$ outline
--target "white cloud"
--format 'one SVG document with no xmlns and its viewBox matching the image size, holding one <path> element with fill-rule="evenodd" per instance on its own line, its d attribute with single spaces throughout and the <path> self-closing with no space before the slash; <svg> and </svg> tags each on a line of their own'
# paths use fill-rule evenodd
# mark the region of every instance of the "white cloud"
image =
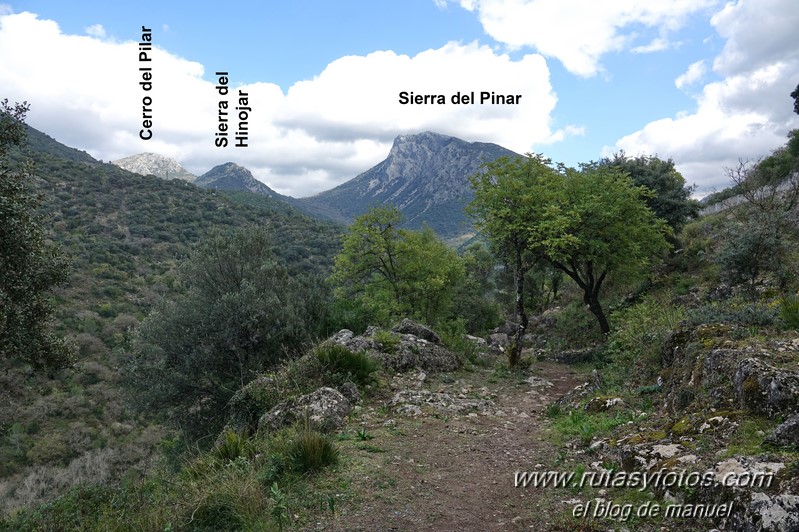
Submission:
<svg viewBox="0 0 799 532">
<path fill-rule="evenodd" d="M 706 84 L 697 97 L 695 110 L 649 123 L 640 130 L 621 138 L 610 151 L 621 148 L 630 153 L 650 153 L 673 158 L 688 182 L 697 183 L 700 192 L 729 185 L 724 175 L 724 168 L 734 166 L 739 158 L 754 158 L 765 155 L 785 143 L 787 131 L 799 126 L 799 117 L 793 114 L 789 95 L 799 79 L 799 49 L 796 45 L 794 28 L 799 27 L 799 11 L 795 9 L 795 0 L 765 0 L 757 3 L 749 2 L 729 3 L 712 17 L 712 24 L 726 41 L 723 49 L 713 62 L 714 73 L 723 79 Z M 675 82 L 679 89 L 699 80 L 705 68 L 694 62 Z"/>
<path fill-rule="evenodd" d="M 495 39 L 514 49 L 532 47 L 544 55 L 558 59 L 572 73 L 586 77 L 593 76 L 603 70 L 600 61 L 603 54 L 629 49 L 640 54 L 661 50 L 671 47 L 667 35 L 683 26 L 688 16 L 717 4 L 719 0 L 680 0 L 658 1 L 614 0 L 601 2 L 594 0 L 460 0 L 461 7 L 470 11 L 476 11 L 485 31 Z M 658 38 L 645 45 L 634 45 L 637 35 L 634 29 L 642 27 L 658 30 Z"/>
<path fill-rule="evenodd" d="M 102 39 L 106 37 L 106 32 L 104 27 L 100 24 L 95 24 L 85 28 L 85 32 L 89 35 L 97 38 Z"/>
<path fill-rule="evenodd" d="M 672 43 L 664 37 L 659 37 L 648 43 L 650 44 L 633 47 L 630 51 L 636 54 L 642 54 L 663 51 L 678 45 L 680 43 Z"/>
<path fill-rule="evenodd" d="M 257 83 L 239 87 L 232 78 L 231 87 L 249 92 L 250 148 L 214 148 L 213 142 L 218 122 L 216 80 L 201 64 L 176 56 L 156 45 L 152 51 L 153 89 L 147 93 L 141 90 L 137 42 L 113 42 L 86 35 L 64 35 L 56 23 L 29 13 L 0 17 L 0 49 L 19 50 L 14 54 L 0 54 L 0 94 L 33 104 L 28 122 L 64 143 L 83 149 L 105 161 L 149 150 L 176 158 L 194 173 L 203 173 L 214 165 L 232 160 L 251 169 L 255 175 L 278 191 L 293 195 L 306 195 L 322 191 L 351 178 L 385 158 L 395 135 L 430 130 L 470 140 L 495 142 L 520 152 L 534 151 L 534 145 L 556 141 L 581 131 L 573 125 L 553 132 L 551 114 L 557 100 L 551 86 L 546 61 L 533 53 L 516 60 L 482 45 L 452 43 L 411 56 L 385 51 L 336 59 L 313 79 L 297 82 L 285 93 L 273 83 Z M 456 92 L 479 94 L 484 91 L 522 96 L 519 105 L 453 105 L 449 97 Z M 400 91 L 446 95 L 445 105 L 400 105 L 397 99 Z M 142 96 L 152 97 L 153 139 L 145 142 L 137 137 L 142 123 Z"/>
<path fill-rule="evenodd" d="M 704 59 L 691 64 L 686 71 L 675 79 L 675 86 L 681 90 L 701 80 L 706 72 L 706 67 Z"/>
</svg>

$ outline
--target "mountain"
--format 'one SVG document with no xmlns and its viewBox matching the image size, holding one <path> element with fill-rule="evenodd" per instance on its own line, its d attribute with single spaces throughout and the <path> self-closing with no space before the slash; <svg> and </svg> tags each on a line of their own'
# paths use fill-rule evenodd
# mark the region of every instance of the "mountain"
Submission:
<svg viewBox="0 0 799 532">
<path fill-rule="evenodd" d="M 131 172 L 143 175 L 154 175 L 161 178 L 168 179 L 179 179 L 192 182 L 196 179 L 196 176 L 186 170 L 174 159 L 153 153 L 143 153 L 120 159 L 111 163 Z"/>
<path fill-rule="evenodd" d="M 483 163 L 492 161 L 502 156 L 515 157 L 519 155 L 496 144 L 466 141 L 453 137 L 431 132 L 399 136 L 395 140 L 387 158 L 369 170 L 335 188 L 311 197 L 298 199 L 295 204 L 314 215 L 349 224 L 356 217 L 375 205 L 387 204 L 397 206 L 406 218 L 406 227 L 419 228 L 425 223 L 443 238 L 456 239 L 472 232 L 472 226 L 464 212 L 464 207 L 474 198 L 468 177 L 478 172 Z"/>
<path fill-rule="evenodd" d="M 230 191 L 246 191 L 276 199 L 287 201 L 292 199 L 282 195 L 274 191 L 265 184 L 255 179 L 253 175 L 248 169 L 231 162 L 216 166 L 201 176 L 196 179 L 195 184 L 203 188 L 216 189 Z"/>
</svg>

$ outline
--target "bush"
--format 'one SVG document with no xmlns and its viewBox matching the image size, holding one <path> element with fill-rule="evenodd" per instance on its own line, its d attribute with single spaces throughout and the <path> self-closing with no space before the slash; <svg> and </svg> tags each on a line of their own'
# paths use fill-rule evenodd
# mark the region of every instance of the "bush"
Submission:
<svg viewBox="0 0 799 532">
<path fill-rule="evenodd" d="M 315 349 L 316 356 L 323 367 L 323 371 L 328 378 L 339 384 L 351 380 L 358 384 L 367 384 L 373 381 L 373 374 L 378 368 L 378 362 L 364 353 L 354 352 L 339 344 L 331 343 L 323 343 Z"/>
<path fill-rule="evenodd" d="M 220 460 L 227 462 L 231 462 L 240 457 L 248 458 L 254 454 L 252 445 L 245 436 L 233 430 L 226 430 L 222 441 L 215 446 L 213 450 L 213 455 Z"/>
<path fill-rule="evenodd" d="M 183 266 L 181 280 L 187 288 L 186 294 L 156 307 L 137 329 L 132 342 L 132 354 L 125 368 L 135 404 L 143 411 L 166 411 L 173 422 L 194 438 L 221 429 L 225 408 L 235 390 L 239 388 L 255 373 L 273 368 L 292 351 L 301 349 L 310 336 L 316 312 L 304 304 L 312 298 L 303 282 L 277 263 L 271 251 L 271 241 L 262 229 L 238 230 L 231 235 L 221 233 L 205 242 Z"/>
<path fill-rule="evenodd" d="M 267 444 L 269 450 L 266 462 L 259 475 L 260 481 L 265 485 L 270 485 L 289 473 L 295 473 L 304 474 L 317 472 L 327 466 L 336 464 L 338 460 L 338 450 L 334 445 L 330 437 L 312 429 L 306 424 L 302 427 L 285 429 L 272 435 Z"/>
<path fill-rule="evenodd" d="M 799 329 L 799 297 L 796 295 L 790 295 L 780 299 L 779 306 L 779 318 L 788 329 Z"/>
<path fill-rule="evenodd" d="M 686 322 L 691 325 L 730 323 L 746 326 L 768 326 L 773 324 L 777 316 L 777 310 L 769 305 L 758 303 L 737 304 L 733 302 L 726 302 L 722 304 L 717 303 L 705 305 L 689 311 L 686 316 Z"/>
<path fill-rule="evenodd" d="M 299 473 L 317 472 L 327 466 L 334 465 L 338 462 L 338 450 L 334 445 L 329 436 L 307 428 L 302 428 L 292 440 L 287 452 L 294 470 Z"/>
<path fill-rule="evenodd" d="M 685 312 L 681 309 L 665 305 L 651 297 L 636 305 L 620 310 L 614 314 L 614 321 L 616 325 L 602 351 L 602 357 L 609 363 L 603 372 L 606 382 L 611 386 L 634 388 L 639 385 L 652 384 L 660 367 L 660 356 L 663 344 L 669 333 L 678 326 Z"/>
</svg>

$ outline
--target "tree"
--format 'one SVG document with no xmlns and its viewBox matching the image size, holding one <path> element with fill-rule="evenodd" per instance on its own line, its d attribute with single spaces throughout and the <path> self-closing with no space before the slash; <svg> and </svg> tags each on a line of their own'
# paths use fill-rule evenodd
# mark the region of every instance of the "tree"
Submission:
<svg viewBox="0 0 799 532">
<path fill-rule="evenodd" d="M 309 303 L 317 294 L 309 294 L 302 280 L 288 275 L 287 271 L 275 261 L 267 232 L 260 228 L 245 228 L 231 234 L 219 233 L 197 248 L 182 267 L 178 278 L 185 292 L 176 299 L 162 302 L 144 320 L 134 334 L 132 352 L 126 367 L 135 402 L 144 411 L 170 409 L 168 416 L 194 436 L 217 428 L 223 419 L 225 407 L 235 391 L 252 379 L 255 373 L 269 369 L 310 340 L 315 325 Z"/>
<path fill-rule="evenodd" d="M 799 83 L 796 88 L 790 95 L 794 100 L 794 112 L 799 115 Z"/>
<path fill-rule="evenodd" d="M 697 216 L 699 211 L 699 203 L 690 197 L 696 187 L 687 186 L 684 178 L 676 169 L 673 159 L 663 160 L 656 157 L 642 155 L 637 157 L 631 157 L 622 152 L 615 153 L 612 158 L 603 158 L 597 163 L 590 163 L 585 167 L 602 166 L 609 166 L 614 167 L 628 174 L 635 185 L 644 186 L 651 190 L 653 194 L 645 198 L 646 205 L 660 218 L 664 219 L 677 234 L 688 219 Z"/>
<path fill-rule="evenodd" d="M 48 241 L 44 217 L 36 212 L 42 201 L 29 190 L 29 164 L 13 163 L 9 151 L 23 146 L 26 139 L 24 120 L 29 107 L 27 102 L 10 106 L 7 99 L 0 102 L 0 359 L 24 360 L 37 368 L 57 368 L 69 366 L 73 362 L 74 349 L 66 342 L 52 333 L 50 325 L 52 307 L 47 298 L 50 290 L 66 281 L 68 274 L 67 261 L 55 245 Z"/>
<path fill-rule="evenodd" d="M 788 239 L 796 236 L 799 205 L 799 130 L 793 130 L 788 135 L 788 142 L 767 157 L 756 161 L 741 160 L 736 168 L 727 168 L 727 175 L 735 184 L 735 188 L 744 199 L 743 203 L 731 212 L 736 222 L 727 230 L 716 259 L 728 281 L 734 284 L 747 281 L 752 295 L 757 280 L 763 272 L 772 272 L 778 277 L 781 290 L 785 289 L 792 276 L 790 254 L 793 248 Z"/>
<path fill-rule="evenodd" d="M 548 200 L 549 204 L 542 205 L 543 219 L 528 225 L 531 243 L 556 267 L 572 279 L 583 291 L 584 302 L 597 320 L 603 335 L 611 330 L 600 301 L 601 290 L 609 275 L 616 275 L 619 279 L 630 280 L 647 271 L 654 259 L 668 248 L 665 236 L 670 233 L 666 223 L 652 212 L 643 201 L 650 193 L 645 187 L 635 186 L 629 176 L 614 167 L 589 165 L 579 170 L 569 169 L 559 184 L 556 197 Z"/>
<path fill-rule="evenodd" d="M 490 242 L 495 253 L 512 265 L 515 291 L 515 310 L 517 326 L 514 345 L 509 355 L 509 365 L 516 366 L 521 359 L 522 341 L 528 322 L 525 307 L 525 274 L 541 255 L 529 228 L 544 220 L 548 203 L 555 190 L 553 186 L 561 177 L 556 169 L 552 168 L 551 161 L 540 155 L 527 154 L 526 156 L 512 159 L 503 157 L 485 165 L 482 171 L 470 178 L 475 197 L 467 209 L 477 228 Z"/>
<path fill-rule="evenodd" d="M 448 315 L 456 286 L 462 281 L 464 274 L 463 265 L 456 253 L 439 240 L 429 228 L 419 231 L 399 229 L 403 217 L 395 207 L 380 207 L 372 209 L 355 219 L 348 234 L 344 239 L 342 251 L 336 258 L 331 280 L 336 289 L 337 298 L 352 301 L 380 324 L 401 317 L 413 317 L 433 326 Z"/>
</svg>

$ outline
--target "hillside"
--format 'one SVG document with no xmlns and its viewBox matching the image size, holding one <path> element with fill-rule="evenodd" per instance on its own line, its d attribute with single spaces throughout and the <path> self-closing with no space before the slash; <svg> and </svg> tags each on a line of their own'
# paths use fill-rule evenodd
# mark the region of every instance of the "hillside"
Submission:
<svg viewBox="0 0 799 532">
<path fill-rule="evenodd" d="M 425 223 L 443 238 L 449 239 L 472 233 L 473 229 L 462 209 L 474 197 L 468 177 L 478 172 L 482 164 L 504 156 L 513 157 L 518 155 L 495 144 L 464 141 L 460 139 L 431 132 L 397 137 L 386 159 L 374 167 L 335 188 L 311 197 L 296 200 L 298 206 L 317 216 L 348 223 L 371 207 L 378 205 L 395 205 L 404 214 L 407 228 L 418 229 Z"/>
<path fill-rule="evenodd" d="M 357 263 L 352 294 L 340 291 L 328 299 L 322 282 L 301 293 L 296 279 L 325 276 L 339 247 L 340 228 L 312 220 L 284 202 L 247 191 L 204 190 L 184 182 L 135 175 L 99 162 L 76 162 L 48 154 L 64 149 L 53 146 L 35 153 L 37 186 L 54 218 L 52 237 L 71 253 L 75 267 L 71 284 L 55 293 L 57 326 L 80 346 L 78 365 L 48 377 L 11 362 L 0 375 L 2 530 L 365 530 L 396 529 L 609 530 L 711 530 L 774 532 L 799 528 L 799 315 L 796 208 L 799 182 L 788 193 L 775 186 L 722 213 L 680 221 L 672 250 L 658 254 L 646 270 L 603 270 L 602 305 L 607 308 L 609 332 L 586 305 L 584 287 L 557 274 L 555 258 L 528 271 L 528 291 L 518 298 L 531 315 L 516 345 L 510 270 L 481 245 L 446 259 L 465 274 L 459 282 L 419 270 L 444 255 L 429 232 L 416 235 L 387 226 L 352 227 L 339 262 Z M 500 190 L 533 206 L 545 203 L 541 228 L 563 231 L 559 243 L 594 241 L 587 270 L 593 274 L 599 247 L 614 253 L 620 238 L 635 232 L 631 207 L 643 208 L 643 202 L 614 209 L 613 199 L 635 189 L 620 171 L 587 167 L 567 179 L 547 179 L 545 189 L 515 186 Z M 431 328 L 394 312 L 418 313 L 436 285 L 460 282 Z M 465 330 L 467 310 L 504 311 L 501 327 Z M 365 328 L 325 321 L 326 303 L 348 324 L 371 305 L 384 312 Z M 302 337 L 300 297 L 328 327 L 324 334 Z M 198 440 L 166 429 L 165 420 L 188 422 L 197 412 Z M 133 382 L 149 410 L 130 411 L 120 389 Z M 268 226 L 272 243 L 257 232 L 217 233 L 217 229 Z M 412 290 L 419 305 L 397 306 L 405 290 Z M 667 233 L 664 223 L 653 216 L 637 221 Z M 584 258 L 582 244 L 569 252 L 572 264 Z M 192 242 L 215 244 L 189 256 Z M 514 346 L 523 347 L 518 365 L 508 355 Z M 391 264 L 393 287 L 380 278 Z M 507 200 L 498 202 L 500 217 L 508 217 Z M 583 218 L 562 211 L 586 206 Z M 799 168 L 799 149 L 785 168 Z M 273 265 L 269 245 L 286 271 Z M 610 189 L 611 177 L 626 188 Z"/>
<path fill-rule="evenodd" d="M 250 194 L 237 195 L 202 189 L 184 181 L 163 179 L 131 173 L 111 164 L 101 163 L 34 130 L 30 130 L 28 154 L 34 162 L 34 190 L 44 196 L 42 209 L 49 217 L 51 238 L 60 245 L 72 263 L 69 283 L 55 292 L 55 328 L 76 343 L 78 362 L 74 368 L 47 375 L 32 374 L 26 366 L 5 363 L 0 376 L 0 497 L 5 505 L 28 504 L 42 501 L 79 479 L 67 473 L 94 461 L 104 459 L 105 475 L 112 479 L 149 456 L 163 433 L 159 426 L 133 415 L 126 406 L 119 369 L 132 331 L 158 301 L 183 290 L 175 281 L 175 270 L 195 245 L 215 232 L 253 225 L 268 228 L 274 255 L 294 274 L 325 276 L 339 247 L 341 229 L 333 224 L 321 223 L 282 202 Z M 13 491 L 26 481 L 29 489 Z"/>
</svg>

